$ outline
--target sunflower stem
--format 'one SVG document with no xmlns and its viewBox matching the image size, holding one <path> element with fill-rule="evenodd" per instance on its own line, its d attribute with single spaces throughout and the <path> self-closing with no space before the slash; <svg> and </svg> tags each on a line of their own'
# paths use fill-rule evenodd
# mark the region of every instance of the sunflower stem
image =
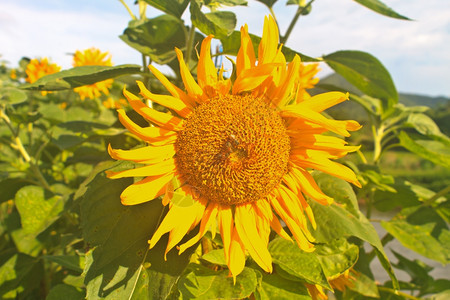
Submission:
<svg viewBox="0 0 450 300">
<path fill-rule="evenodd" d="M 285 44 L 287 41 L 289 37 L 299 18 L 303 12 L 311 6 L 311 4 L 316 0 L 311 0 L 303 7 L 301 7 L 299 6 L 294 17 L 291 22 L 285 34 L 281 37 L 280 42 L 280 43 Z"/>
<path fill-rule="evenodd" d="M 420 300 L 421 299 L 416 297 L 394 289 L 382 286 L 378 286 L 378 289 L 381 291 L 389 292 L 396 295 L 401 296 L 407 299 L 418 300 Z"/>
<path fill-rule="evenodd" d="M 428 200 L 424 201 L 422 205 L 427 206 L 431 206 L 436 200 L 445 195 L 449 193 L 450 193 L 450 186 L 447 187 L 441 190 L 434 195 L 430 198 Z"/>
<path fill-rule="evenodd" d="M 186 46 L 185 61 L 188 68 L 189 68 L 190 58 L 191 60 L 191 54 L 193 46 L 193 43 L 195 35 L 195 31 L 196 27 L 192 24 L 190 29 L 189 31 L 188 38 L 186 42 Z"/>
<path fill-rule="evenodd" d="M 133 13 L 129 7 L 125 2 L 124 0 L 119 0 L 125 8 L 133 20 L 137 20 L 136 16 Z"/>
</svg>

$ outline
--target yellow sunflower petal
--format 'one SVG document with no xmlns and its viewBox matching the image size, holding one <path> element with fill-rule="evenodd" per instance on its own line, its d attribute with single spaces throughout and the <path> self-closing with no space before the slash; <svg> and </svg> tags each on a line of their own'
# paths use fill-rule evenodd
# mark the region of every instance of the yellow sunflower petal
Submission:
<svg viewBox="0 0 450 300">
<path fill-rule="evenodd" d="M 155 77 L 162 83 L 172 96 L 173 96 L 179 99 L 185 103 L 188 107 L 195 107 L 196 105 L 195 101 L 179 88 L 173 84 L 157 69 L 154 66 L 150 65 L 148 67 Z"/>
<path fill-rule="evenodd" d="M 218 218 L 219 228 L 224 247 L 224 252 L 226 261 L 229 261 L 230 253 L 231 239 L 234 226 L 233 223 L 233 217 L 231 207 L 229 206 L 220 205 L 219 208 L 218 214 Z"/>
<path fill-rule="evenodd" d="M 271 75 L 274 70 L 280 64 L 276 63 L 266 64 L 253 68 L 242 71 L 240 75 L 236 79 L 233 85 L 232 90 L 232 94 L 238 94 L 245 91 L 249 91 L 254 89 L 260 85 Z"/>
<path fill-rule="evenodd" d="M 121 200 L 122 204 L 127 205 L 134 205 L 146 202 L 154 199 L 162 195 L 165 191 L 167 183 L 173 178 L 174 174 L 166 174 L 164 175 L 147 177 L 129 186 L 122 192 L 121 196 Z"/>
<path fill-rule="evenodd" d="M 314 179 L 310 173 L 302 168 L 298 167 L 293 167 L 291 173 L 293 175 L 300 186 L 302 192 L 316 201 L 323 205 L 327 205 L 333 203 L 333 198 L 326 195 L 321 191 Z"/>
<path fill-rule="evenodd" d="M 289 105 L 284 108 L 281 112 L 282 116 L 293 117 L 301 118 L 310 122 L 320 125 L 329 130 L 343 136 L 350 136 L 350 135 L 346 128 L 346 124 L 342 123 L 338 121 L 328 119 L 319 113 L 307 108 L 300 106 L 300 103 L 295 105 Z"/>
<path fill-rule="evenodd" d="M 318 158 L 319 157 L 314 158 L 306 157 L 304 158 L 299 158 L 292 161 L 299 166 L 305 168 L 311 168 L 322 171 L 329 174 L 334 176 L 345 180 L 352 183 L 356 186 L 361 188 L 361 185 L 357 179 L 355 173 L 349 168 L 336 162 L 330 160 L 324 157 Z"/>
<path fill-rule="evenodd" d="M 346 100 L 349 100 L 349 93 L 345 94 L 341 92 L 328 92 L 326 93 L 319 94 L 299 103 L 300 106 L 305 107 L 309 109 L 317 112 L 321 112 Z"/>
<path fill-rule="evenodd" d="M 210 35 L 204 39 L 201 46 L 200 56 L 199 58 L 197 70 L 197 77 L 199 86 L 203 89 L 207 86 L 215 87 L 217 80 L 217 70 L 211 58 L 210 48 L 211 44 L 211 40 L 213 37 L 213 35 Z"/>
<path fill-rule="evenodd" d="M 133 94 L 124 89 L 123 93 L 128 100 L 133 109 L 146 119 L 168 130 L 181 130 L 183 122 L 183 120 L 170 114 L 157 111 L 147 106 L 137 97 Z"/>
<path fill-rule="evenodd" d="M 201 99 L 203 95 L 203 91 L 201 87 L 199 86 L 190 72 L 184 60 L 182 52 L 177 48 L 175 48 L 176 54 L 179 61 L 180 71 L 181 76 L 185 87 L 187 91 L 189 96 L 194 97 L 196 98 L 197 102 Z"/>
<path fill-rule="evenodd" d="M 127 177 L 137 177 L 154 176 L 158 176 L 173 172 L 175 169 L 175 163 L 174 159 L 169 159 L 157 163 L 145 166 L 127 170 L 116 172 L 106 171 L 107 176 L 112 179 L 115 179 Z"/>
<path fill-rule="evenodd" d="M 239 49 L 236 59 L 236 76 L 239 77 L 244 70 L 250 69 L 254 67 L 256 60 L 253 46 L 252 42 L 248 33 L 248 25 L 243 25 L 240 30 L 241 34 L 241 46 Z"/>
<path fill-rule="evenodd" d="M 218 210 L 218 204 L 214 203 L 209 203 L 202 218 L 199 231 L 196 236 L 195 236 L 179 247 L 179 254 L 183 253 L 185 250 L 192 246 L 200 240 L 211 226 L 213 222 L 217 216 Z"/>
<path fill-rule="evenodd" d="M 152 144 L 156 143 L 165 144 L 173 144 L 177 138 L 176 132 L 169 130 L 164 129 L 157 127 L 144 127 L 146 128 L 141 127 L 136 124 L 128 117 L 123 109 L 119 109 L 118 111 L 119 120 L 129 131 L 137 136 L 142 139 L 142 140 Z"/>
<path fill-rule="evenodd" d="M 272 16 L 268 16 L 270 17 L 265 17 L 264 24 L 263 33 L 261 41 L 259 45 L 258 54 L 258 65 L 272 62 L 275 58 L 277 54 L 277 51 L 279 39 L 279 34 L 277 26 L 275 21 Z"/>
<path fill-rule="evenodd" d="M 278 107 L 282 107 L 286 106 L 289 102 L 295 95 L 295 83 L 297 82 L 299 75 L 299 70 L 301 62 L 299 56 L 295 55 L 294 59 L 288 64 L 288 69 L 284 77 L 283 84 L 278 87 L 276 94 L 272 98 L 272 102 Z"/>
<path fill-rule="evenodd" d="M 227 262 L 228 267 L 233 278 L 234 284 L 236 281 L 236 276 L 242 272 L 245 266 L 245 247 L 237 232 L 236 228 L 233 228 L 229 252 L 229 258 Z"/>
<path fill-rule="evenodd" d="M 202 215 L 205 209 L 205 205 L 200 201 L 195 201 L 192 206 L 183 207 L 174 205 L 170 207 L 169 211 L 148 243 L 150 248 L 153 248 L 159 240 L 163 234 L 170 232 L 168 245 L 167 245 L 164 257 L 166 260 L 166 254 L 184 237 L 195 222 L 198 218 L 198 215 Z"/>
<path fill-rule="evenodd" d="M 159 162 L 175 156 L 175 148 L 174 144 L 165 145 L 156 147 L 154 146 L 150 146 L 129 150 L 113 149 L 109 143 L 108 148 L 108 152 L 110 156 L 114 159 L 119 160 L 125 160 L 138 162 L 153 163 Z"/>
<path fill-rule="evenodd" d="M 255 261 L 261 268 L 267 272 L 272 272 L 272 259 L 270 254 L 267 248 L 267 244 L 261 239 L 257 231 L 257 226 L 254 213 L 251 208 L 251 204 L 244 204 L 235 206 L 235 224 L 237 232 L 245 247 L 249 252 L 252 257 Z"/>
<path fill-rule="evenodd" d="M 140 89 L 140 93 L 143 97 L 166 107 L 174 111 L 179 115 L 183 117 L 187 117 L 188 115 L 192 113 L 192 109 L 179 99 L 179 98 L 171 96 L 154 94 L 149 91 L 141 81 L 136 81 Z"/>
</svg>

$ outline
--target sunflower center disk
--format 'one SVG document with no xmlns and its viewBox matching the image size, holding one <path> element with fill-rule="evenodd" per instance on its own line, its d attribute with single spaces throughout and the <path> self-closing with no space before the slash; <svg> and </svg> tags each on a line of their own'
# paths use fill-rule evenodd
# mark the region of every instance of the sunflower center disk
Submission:
<svg viewBox="0 0 450 300">
<path fill-rule="evenodd" d="M 283 121 L 276 111 L 268 106 L 263 100 L 249 95 L 243 96 L 226 95 L 213 98 L 207 103 L 200 105 L 186 120 L 184 129 L 178 133 L 176 145 L 176 163 L 184 179 L 207 200 L 227 205 L 248 203 L 264 198 L 280 183 L 282 176 L 286 173 L 290 150 L 290 140 Z"/>
</svg>

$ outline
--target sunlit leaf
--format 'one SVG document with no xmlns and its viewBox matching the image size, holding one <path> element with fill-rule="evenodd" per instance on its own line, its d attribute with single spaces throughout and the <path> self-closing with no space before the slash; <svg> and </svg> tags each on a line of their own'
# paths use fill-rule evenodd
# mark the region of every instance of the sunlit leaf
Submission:
<svg viewBox="0 0 450 300">
<path fill-rule="evenodd" d="M 87 253 L 85 275 L 85 282 L 87 286 L 87 298 L 94 299 L 103 297 L 107 299 L 133 299 L 152 298 L 157 299 L 166 298 L 186 266 L 193 247 L 181 255 L 174 251 L 169 252 L 165 262 L 164 255 L 167 239 L 163 237 L 153 249 L 148 250 L 148 241 L 158 225 L 164 209 L 159 199 L 135 206 L 125 206 L 120 203 L 120 194 L 126 187 L 132 183 L 130 179 L 109 180 L 103 172 L 108 169 L 118 171 L 131 168 L 133 164 L 127 163 L 104 163 L 97 166 L 76 194 L 75 198 L 81 200 L 81 221 L 84 239 L 92 249 Z"/>
<path fill-rule="evenodd" d="M 233 33 L 237 20 L 235 14 L 231 12 L 225 11 L 217 11 L 209 13 L 203 13 L 195 0 L 192 0 L 190 6 L 191 18 L 192 24 L 196 26 L 200 31 L 207 35 L 212 34 L 219 39 L 226 38 Z"/>
<path fill-rule="evenodd" d="M 184 32 L 184 26 L 181 20 L 171 15 L 163 15 L 151 19 L 137 20 L 130 21 L 128 26 L 120 37 L 127 44 L 143 54 L 148 56 L 154 61 L 159 64 L 165 64 L 173 60 L 176 56 L 174 49 L 175 47 L 182 48 L 186 45 L 186 38 Z"/>
<path fill-rule="evenodd" d="M 140 73 L 141 66 L 128 64 L 129 65 L 107 66 L 95 66 L 91 65 L 75 67 L 70 69 L 44 76 L 40 78 L 35 82 L 30 84 L 25 84 L 21 86 L 22 89 L 31 90 L 39 90 L 52 91 L 63 90 L 91 84 L 108 79 L 117 77 L 123 75 Z"/>
<path fill-rule="evenodd" d="M 212 270 L 201 265 L 191 264 L 189 267 L 191 270 L 181 277 L 179 282 L 178 287 L 183 299 L 242 299 L 250 296 L 255 291 L 257 283 L 257 278 L 254 270 L 250 268 L 245 267 L 243 271 L 236 278 L 236 283 L 233 283 L 233 278 L 228 276 L 228 270 L 216 271 Z"/>
<path fill-rule="evenodd" d="M 63 197 L 46 192 L 42 187 L 29 185 L 22 188 L 16 193 L 15 199 L 15 203 L 20 215 L 22 225 L 26 233 L 34 234 L 38 234 L 43 231 L 55 221 L 63 210 L 64 206 L 64 202 Z"/>
<path fill-rule="evenodd" d="M 378 0 L 353 0 L 356 2 L 378 13 L 389 17 L 406 20 L 410 20 L 409 18 L 401 15 L 396 12 L 387 6 L 382 2 Z"/>
<path fill-rule="evenodd" d="M 420 254 L 431 259 L 438 261 L 444 264 L 450 262 L 450 232 L 446 223 L 432 208 L 423 206 L 415 206 L 417 207 L 406 208 L 401 211 L 400 214 L 390 221 L 382 221 L 380 224 L 404 246 L 415 251 Z"/>
<path fill-rule="evenodd" d="M 368 53 L 360 51 L 341 50 L 324 56 L 322 57 L 328 65 L 335 71 L 344 77 L 348 81 L 361 91 L 369 96 L 376 98 L 381 99 L 384 111 L 391 109 L 394 104 L 398 102 L 398 93 L 390 75 L 386 68 L 375 57 Z"/>
<path fill-rule="evenodd" d="M 269 243 L 269 250 L 272 256 L 274 264 L 278 265 L 282 269 L 289 274 L 298 278 L 301 278 L 310 283 L 318 284 L 324 287 L 331 288 L 327 280 L 326 275 L 323 270 L 319 259 L 315 253 L 308 253 L 300 249 L 297 244 L 294 243 L 281 238 L 277 238 Z"/>
<path fill-rule="evenodd" d="M 408 150 L 420 156 L 421 157 L 448 168 L 450 168 L 450 151 L 449 145 L 437 140 L 430 140 L 414 139 L 405 132 L 401 131 L 398 137 L 400 140 L 400 144 Z"/>
<path fill-rule="evenodd" d="M 256 300 L 269 300 L 273 299 L 282 300 L 289 300 L 293 299 L 306 300 L 312 299 L 311 298 L 305 285 L 298 282 L 289 280 L 280 276 L 280 275 L 276 273 L 270 274 L 257 272 L 259 273 L 256 274 L 260 276 L 260 282 L 254 294 Z"/>
<path fill-rule="evenodd" d="M 189 2 L 189 0 L 143 0 L 146 2 L 150 5 L 164 12 L 174 16 L 178 18 L 180 18 L 185 10 Z"/>
<path fill-rule="evenodd" d="M 394 288 L 398 288 L 398 282 L 387 257 L 377 233 L 373 226 L 362 213 L 358 210 L 355 216 L 352 211 L 347 210 L 340 205 L 333 204 L 329 206 L 320 205 L 314 201 L 309 201 L 315 216 L 317 224 L 320 224 L 315 231 L 312 232 L 319 242 L 329 242 L 342 237 L 347 237 L 354 236 L 371 244 L 375 249 L 378 257 L 382 265 L 388 273 L 393 282 Z M 333 185 L 326 184 L 326 180 L 332 180 L 333 176 L 329 175 L 319 177 L 314 173 L 315 178 L 324 193 L 334 198 L 335 191 Z M 347 196 L 349 199 L 356 197 L 351 188 L 346 190 L 351 194 Z M 345 199 L 342 195 L 334 199 L 339 203 L 340 199 Z M 343 204 L 349 203 L 347 200 Z M 344 184 L 349 184 L 345 182 Z"/>
<path fill-rule="evenodd" d="M 214 249 L 203 255 L 202 255 L 201 259 L 208 262 L 213 264 L 218 265 L 226 266 L 227 264 L 225 258 L 223 249 Z"/>
<path fill-rule="evenodd" d="M 316 249 L 315 254 L 319 260 L 323 270 L 327 278 L 335 278 L 342 274 L 346 271 L 353 267 L 358 259 L 359 247 L 353 244 L 348 243 L 345 239 L 339 239 L 326 244 L 317 245 Z"/>
<path fill-rule="evenodd" d="M 24 102 L 28 97 L 26 93 L 26 92 L 14 87 L 4 87 L 0 88 L 0 103 L 12 104 L 16 104 Z"/>
<path fill-rule="evenodd" d="M 422 113 L 413 113 L 409 114 L 406 120 L 405 125 L 411 127 L 415 129 L 420 133 L 427 136 L 433 137 L 437 137 L 443 139 L 447 139 L 450 143 L 450 141 L 441 131 L 436 123 L 428 116 Z"/>
</svg>

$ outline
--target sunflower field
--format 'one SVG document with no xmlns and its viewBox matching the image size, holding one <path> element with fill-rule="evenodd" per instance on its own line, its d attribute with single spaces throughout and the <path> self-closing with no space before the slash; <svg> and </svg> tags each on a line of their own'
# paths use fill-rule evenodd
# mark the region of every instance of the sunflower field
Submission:
<svg viewBox="0 0 450 300">
<path fill-rule="evenodd" d="M 345 49 L 314 58 L 283 45 L 296 30 L 297 19 L 306 17 L 314 7 L 314 0 L 286 0 L 296 12 L 286 32 L 279 31 L 273 0 L 257 0 L 268 7 L 261 36 L 250 33 L 257 30 L 246 25 L 236 29 L 236 15 L 226 7 L 247 5 L 246 0 L 136 0 L 139 14 L 135 15 L 124 1 L 120 0 L 131 20 L 119 38 L 142 56 L 142 64 L 115 65 L 107 49 L 94 48 L 73 50 L 73 68 L 63 69 L 49 58 L 23 58 L 16 67 L 0 66 L 0 299 L 315 299 L 450 299 L 450 277 L 432 277 L 430 261 L 445 265 L 450 261 L 449 200 L 450 139 L 429 115 L 427 107 L 400 105 L 398 92 L 386 67 L 370 53 Z M 392 154 L 407 155 L 443 174 L 432 187 L 398 176 L 384 167 Z M 377 0 L 354 0 L 375 13 L 402 20 L 410 20 Z M 323 83 L 319 80 L 321 66 L 327 66 L 346 81 L 346 85 Z M 146 16 L 148 6 L 161 12 L 153 19 Z M 364 118 L 355 118 L 351 111 L 360 111 Z"/>
</svg>

